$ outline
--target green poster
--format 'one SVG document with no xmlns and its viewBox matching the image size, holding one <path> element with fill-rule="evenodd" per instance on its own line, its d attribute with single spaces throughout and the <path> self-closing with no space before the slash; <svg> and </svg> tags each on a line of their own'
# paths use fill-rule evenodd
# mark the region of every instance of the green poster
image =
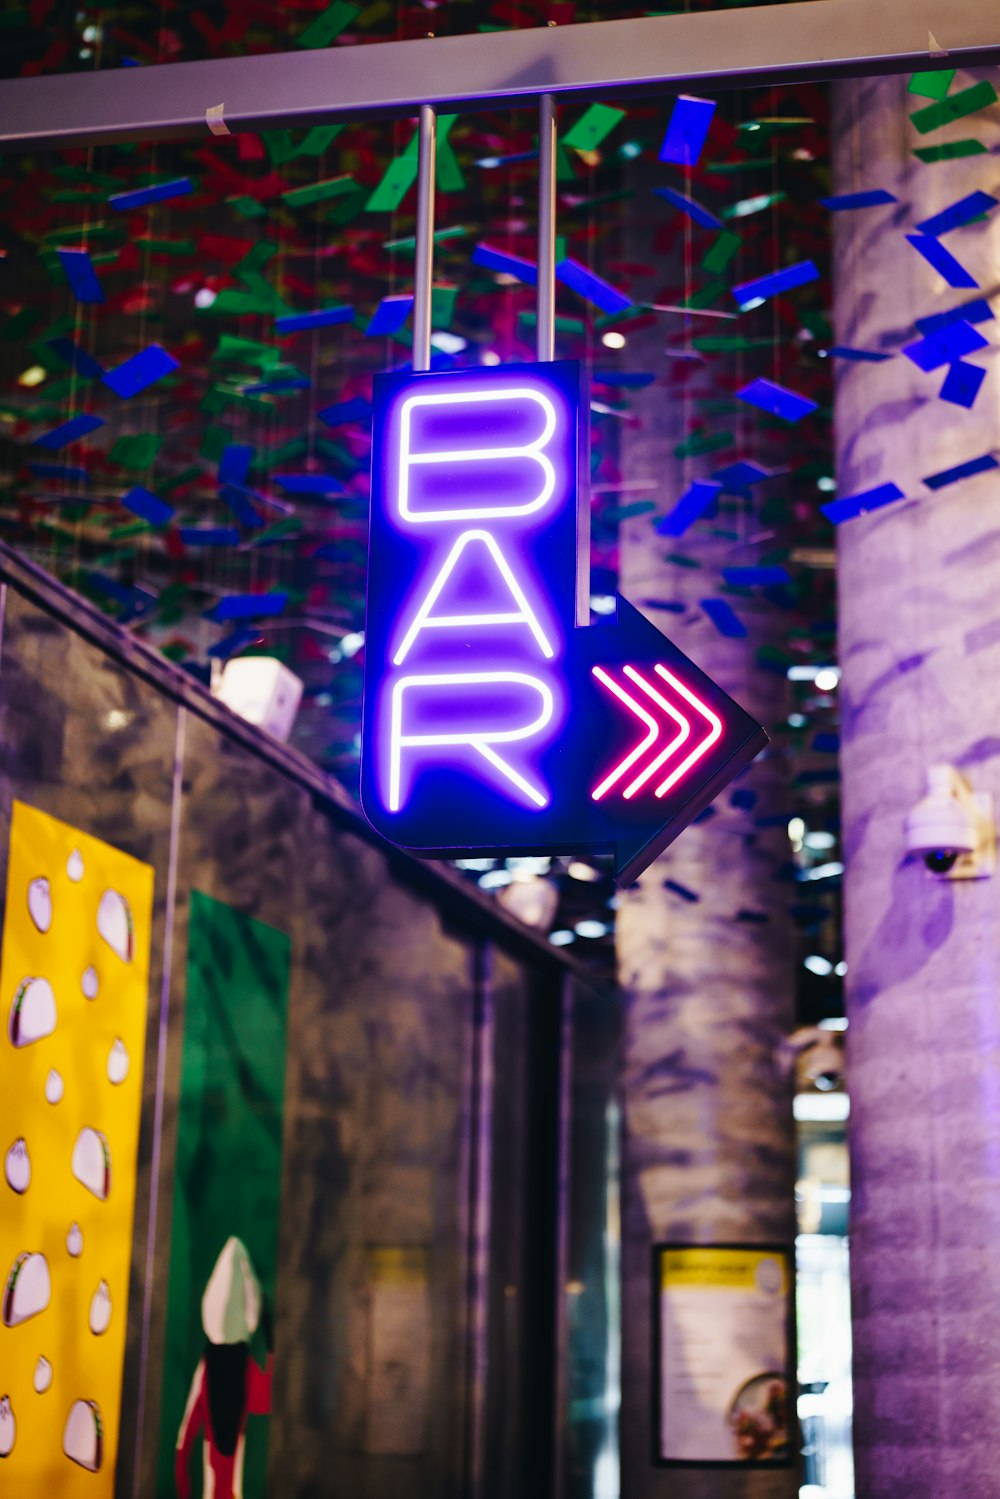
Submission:
<svg viewBox="0 0 1000 1499">
<path fill-rule="evenodd" d="M 207 1467 L 215 1499 L 264 1499 L 271 1374 L 271 1332 L 280 1206 L 286 1029 L 290 944 L 288 936 L 194 890 L 191 900 L 186 1006 L 177 1137 L 157 1499 L 201 1499 Z"/>
</svg>

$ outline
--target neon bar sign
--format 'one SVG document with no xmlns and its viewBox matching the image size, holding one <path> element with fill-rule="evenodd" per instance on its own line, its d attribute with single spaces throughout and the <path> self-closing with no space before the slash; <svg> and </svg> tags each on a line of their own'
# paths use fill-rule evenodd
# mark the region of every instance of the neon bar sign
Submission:
<svg viewBox="0 0 1000 1499">
<path fill-rule="evenodd" d="M 588 513 L 579 487 L 587 405 L 577 364 L 559 362 L 452 374 L 390 375 L 376 377 L 362 759 L 362 804 L 369 820 L 388 840 L 427 855 L 615 848 L 621 876 L 634 876 L 761 747 L 764 732 L 622 599 L 614 623 L 589 627 Z"/>
</svg>

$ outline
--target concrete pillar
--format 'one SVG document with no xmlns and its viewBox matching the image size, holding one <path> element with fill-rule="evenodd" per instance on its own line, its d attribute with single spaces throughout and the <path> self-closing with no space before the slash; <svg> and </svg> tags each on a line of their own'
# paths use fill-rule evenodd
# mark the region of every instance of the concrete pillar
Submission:
<svg viewBox="0 0 1000 1499">
<path fill-rule="evenodd" d="M 927 766 L 943 760 L 963 769 L 976 788 L 1000 796 L 1000 486 L 995 471 L 933 491 L 921 481 L 1000 447 L 1000 375 L 993 350 L 972 359 L 990 372 L 972 411 L 939 400 L 943 369 L 924 375 L 904 356 L 877 364 L 838 363 L 836 406 L 839 493 L 846 496 L 894 481 L 909 499 L 838 527 L 848 1033 L 853 1199 L 851 1246 L 855 1365 L 855 1440 L 858 1499 L 989 1499 L 1000 1494 L 1000 1378 L 1000 880 L 940 883 L 904 855 L 902 819 L 923 792 Z M 918 336 L 913 319 L 956 307 L 979 293 L 951 290 L 904 238 L 921 221 L 976 189 L 996 190 L 995 155 L 923 165 L 912 148 L 972 137 L 1000 150 L 1000 118 L 995 107 L 921 138 L 907 118 L 918 105 L 902 76 L 837 84 L 832 131 L 836 193 L 883 187 L 898 196 L 899 205 L 836 215 L 835 282 L 837 343 L 890 352 Z M 1000 215 L 950 233 L 944 243 L 990 294 L 1000 261 Z M 974 80 L 962 71 L 953 92 Z M 995 323 L 982 329 L 996 345 Z"/>
<path fill-rule="evenodd" d="M 788 1499 L 799 1490 L 795 1470 L 659 1468 L 652 1463 L 652 1330 L 658 1307 L 651 1272 L 651 1246 L 657 1242 L 794 1244 L 794 1139 L 789 1082 L 775 1062 L 781 1037 L 793 1029 L 793 951 L 787 911 L 790 887 L 775 878 L 790 856 L 786 827 L 757 827 L 757 819 L 787 809 L 787 767 L 781 753 L 760 759 L 740 782 L 736 806 L 724 791 L 708 819 L 690 827 L 621 899 L 617 929 L 619 979 L 624 998 L 622 1217 L 623 1316 L 622 1497 L 631 1499 Z M 645 608 L 646 615 L 763 724 L 786 716 L 786 682 L 755 664 L 756 649 L 785 627 L 778 611 L 765 603 L 736 602 L 748 638 L 723 638 L 697 602 L 718 588 L 721 565 L 756 561 L 755 551 L 709 535 L 701 527 L 675 542 L 657 536 L 645 515 L 621 524 L 620 588 L 639 608 L 649 599 L 684 604 L 683 614 Z M 638 393 L 631 408 L 642 424 L 624 432 L 621 471 L 630 485 L 651 481 L 659 502 L 679 496 L 688 477 L 672 452 L 684 434 L 681 405 L 656 384 Z M 662 369 L 663 325 L 628 337 L 628 368 Z M 647 193 L 635 199 L 628 259 L 651 260 L 640 215 Z M 698 569 L 669 561 L 669 553 L 683 553 Z M 638 491 L 624 494 L 624 503 L 646 496 Z"/>
</svg>

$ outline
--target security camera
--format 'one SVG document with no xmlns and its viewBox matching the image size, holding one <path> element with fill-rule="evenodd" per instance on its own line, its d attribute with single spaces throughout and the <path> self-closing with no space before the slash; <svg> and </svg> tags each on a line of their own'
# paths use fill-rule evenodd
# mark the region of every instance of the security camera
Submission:
<svg viewBox="0 0 1000 1499">
<path fill-rule="evenodd" d="M 775 1059 L 779 1073 L 785 1078 L 794 1072 L 797 1091 L 806 1091 L 814 1087 L 827 1092 L 843 1083 L 844 1073 L 844 1038 L 842 1033 L 834 1032 L 819 1026 L 799 1027 L 791 1034 L 782 1038 Z"/>
<path fill-rule="evenodd" d="M 907 854 L 921 858 L 928 871 L 939 879 L 981 878 L 993 874 L 996 866 L 996 840 L 991 795 L 974 792 L 965 777 L 951 765 L 940 764 L 929 767 L 927 793 L 905 818 L 904 833 Z"/>
</svg>

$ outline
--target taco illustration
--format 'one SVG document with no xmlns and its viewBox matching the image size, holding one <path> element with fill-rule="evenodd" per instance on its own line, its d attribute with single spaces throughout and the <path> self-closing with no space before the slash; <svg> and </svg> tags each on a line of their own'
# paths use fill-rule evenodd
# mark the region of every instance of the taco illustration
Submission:
<svg viewBox="0 0 1000 1499">
<path fill-rule="evenodd" d="M 39 877 L 29 882 L 27 896 L 28 911 L 34 924 L 40 932 L 47 933 L 51 925 L 53 912 L 50 882 L 46 877 Z"/>
<path fill-rule="evenodd" d="M 107 1059 L 107 1075 L 110 1082 L 114 1085 L 119 1085 L 124 1082 L 129 1072 L 130 1060 L 128 1052 L 120 1036 L 113 1043 Z"/>
<path fill-rule="evenodd" d="M 75 1258 L 81 1256 L 83 1249 L 83 1234 L 78 1223 L 74 1221 L 67 1233 L 66 1244 L 67 1251 L 70 1256 Z"/>
<path fill-rule="evenodd" d="M 48 1359 L 40 1355 L 36 1363 L 33 1379 L 33 1386 L 36 1393 L 44 1393 L 51 1387 L 53 1375 L 52 1366 Z"/>
<path fill-rule="evenodd" d="M 112 1312 L 112 1306 L 108 1284 L 102 1278 L 92 1298 L 89 1313 L 89 1326 L 92 1334 L 99 1336 L 106 1332 L 110 1324 Z"/>
<path fill-rule="evenodd" d="M 45 1098 L 52 1105 L 59 1104 L 64 1094 L 64 1084 L 62 1076 L 56 1069 L 52 1068 L 47 1075 L 45 1087 Z"/>
<path fill-rule="evenodd" d="M 99 1407 L 95 1401 L 79 1399 L 73 1403 L 68 1415 L 63 1435 L 63 1451 L 68 1458 L 90 1472 L 97 1472 L 101 1468 L 103 1459 L 103 1427 Z"/>
<path fill-rule="evenodd" d="M 86 1127 L 80 1132 L 73 1150 L 71 1165 L 73 1175 L 85 1188 L 101 1201 L 107 1200 L 111 1187 L 111 1158 L 107 1138 L 99 1131 Z"/>
<path fill-rule="evenodd" d="M 19 986 L 12 1002 L 8 1024 L 9 1039 L 15 1047 L 25 1047 L 53 1033 L 56 1027 L 57 1015 L 55 998 L 49 981 L 42 977 L 25 977 Z"/>
<path fill-rule="evenodd" d="M 125 962 L 131 962 L 134 954 L 134 931 L 129 903 L 119 892 L 109 889 L 102 894 L 98 908 L 97 919 L 98 933 L 113 951 Z"/>
<path fill-rule="evenodd" d="M 20 1195 L 27 1191 L 31 1177 L 31 1165 L 26 1143 L 24 1137 L 18 1137 L 9 1148 L 5 1157 L 5 1178 L 9 1187 Z"/>
<path fill-rule="evenodd" d="M 14 1327 L 47 1309 L 51 1298 L 51 1280 L 48 1263 L 42 1253 L 24 1252 L 16 1258 L 9 1272 L 4 1290 L 0 1315 L 5 1326 Z"/>
<path fill-rule="evenodd" d="M 5 1394 L 0 1399 L 0 1459 L 8 1457 L 13 1448 L 16 1437 L 16 1422 L 9 1396 Z"/>
</svg>

